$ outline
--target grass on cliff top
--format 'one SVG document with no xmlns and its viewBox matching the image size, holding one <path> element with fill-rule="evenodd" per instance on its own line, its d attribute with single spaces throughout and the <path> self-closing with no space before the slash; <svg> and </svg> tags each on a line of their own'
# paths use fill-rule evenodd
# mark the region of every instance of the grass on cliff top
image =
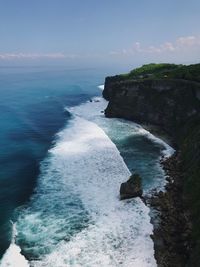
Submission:
<svg viewBox="0 0 200 267">
<path fill-rule="evenodd" d="M 154 64 L 156 63 L 152 63 L 150 64 L 146 64 L 139 68 L 137 68 L 129 72 L 130 73 L 120 75 L 123 80 L 130 79 L 150 79 L 154 78 L 161 79 L 179 79 L 190 80 L 198 82 L 200 82 L 200 64 L 188 65 L 189 66 L 183 65 L 179 65 L 166 63 Z"/>
</svg>

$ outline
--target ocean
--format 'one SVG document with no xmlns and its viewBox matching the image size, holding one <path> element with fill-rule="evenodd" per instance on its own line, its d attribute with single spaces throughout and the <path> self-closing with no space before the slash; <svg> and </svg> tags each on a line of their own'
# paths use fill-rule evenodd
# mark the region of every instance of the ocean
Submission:
<svg viewBox="0 0 200 267">
<path fill-rule="evenodd" d="M 169 155 L 174 152 L 171 147 L 145 130 L 138 124 L 120 119 L 111 119 L 105 118 L 103 112 L 107 103 L 101 96 L 105 76 L 113 73 L 95 69 L 75 69 L 35 67 L 31 68 L 16 67 L 14 68 L 0 68 L 0 123 L 1 127 L 0 138 L 1 149 L 0 154 L 0 199 L 0 245 L 1 267 L 10 266 L 15 267 L 32 266 L 36 267 L 43 266 L 56 267 L 73 266 L 85 266 L 90 267 L 101 266 L 148 267 L 156 266 L 154 255 L 153 242 L 150 237 L 153 227 L 150 221 L 149 210 L 140 199 L 119 201 L 119 189 L 122 182 L 126 181 L 132 172 L 138 172 L 142 177 L 145 194 L 151 194 L 152 189 L 163 189 L 165 184 L 164 173 L 159 163 L 160 157 Z"/>
</svg>

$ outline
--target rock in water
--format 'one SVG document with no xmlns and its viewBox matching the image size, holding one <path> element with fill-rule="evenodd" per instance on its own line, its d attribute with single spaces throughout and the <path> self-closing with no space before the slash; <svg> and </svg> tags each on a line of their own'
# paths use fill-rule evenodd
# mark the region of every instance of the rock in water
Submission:
<svg viewBox="0 0 200 267">
<path fill-rule="evenodd" d="M 135 174 L 131 175 L 128 181 L 121 184 L 120 191 L 120 198 L 121 200 L 126 199 L 137 197 L 142 197 L 143 192 L 141 182 L 141 178 L 138 174 Z"/>
</svg>

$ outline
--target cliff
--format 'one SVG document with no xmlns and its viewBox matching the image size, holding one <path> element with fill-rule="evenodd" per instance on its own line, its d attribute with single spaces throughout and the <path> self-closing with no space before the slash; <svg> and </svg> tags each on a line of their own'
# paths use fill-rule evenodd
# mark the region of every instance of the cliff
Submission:
<svg viewBox="0 0 200 267">
<path fill-rule="evenodd" d="M 180 157 L 182 172 L 182 197 L 184 206 L 190 210 L 193 225 L 192 234 L 192 250 L 190 260 L 187 266 L 200 266 L 200 169 L 200 64 L 187 66 L 171 64 L 149 64 L 123 75 L 119 75 L 111 77 L 107 77 L 105 81 L 105 87 L 103 95 L 109 102 L 105 112 L 106 117 L 118 117 L 128 119 L 140 123 L 156 125 L 166 132 L 173 140 L 176 147 L 180 153 Z"/>
<path fill-rule="evenodd" d="M 151 79 L 140 81 L 133 80 L 112 82 L 109 80 L 108 84 L 106 79 L 105 89 L 103 93 L 104 96 L 109 102 L 108 106 L 105 111 L 106 117 L 119 117 L 129 119 L 141 123 L 148 123 L 156 125 L 160 127 L 176 139 L 179 135 L 184 125 L 192 118 L 199 114 L 200 108 L 199 102 L 200 90 L 200 84 L 193 82 L 182 80 L 165 80 Z"/>
</svg>

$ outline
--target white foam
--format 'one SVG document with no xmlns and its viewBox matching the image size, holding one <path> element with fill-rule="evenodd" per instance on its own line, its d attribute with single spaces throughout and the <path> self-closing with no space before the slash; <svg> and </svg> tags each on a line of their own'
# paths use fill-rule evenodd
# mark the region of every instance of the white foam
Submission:
<svg viewBox="0 0 200 267">
<path fill-rule="evenodd" d="M 99 84 L 98 88 L 103 91 L 104 89 L 104 84 L 100 85 Z"/>
<path fill-rule="evenodd" d="M 70 109 L 75 116 L 63 131 L 59 133 L 55 146 L 49 152 L 49 156 L 41 163 L 41 174 L 38 180 L 37 191 L 29 204 L 28 208 L 22 211 L 17 223 L 18 232 L 29 245 L 27 251 L 39 255 L 38 260 L 31 261 L 31 266 L 38 267 L 75 267 L 94 267 L 98 266 L 109 267 L 151 267 L 156 266 L 154 255 L 153 243 L 150 237 L 153 228 L 150 222 L 149 210 L 140 199 L 136 199 L 128 201 L 119 201 L 119 185 L 129 177 L 130 173 L 115 145 L 111 141 L 106 134 L 115 129 L 122 129 L 121 133 L 145 135 L 151 137 L 136 124 L 116 119 L 109 120 L 100 112 L 105 109 L 107 102 L 101 98 L 94 98 L 93 101 Z M 87 221 L 84 227 L 80 228 L 79 232 L 71 233 L 72 224 L 78 224 L 85 215 Z M 70 205 L 79 201 L 80 205 Z M 129 125 L 128 131 L 125 124 Z M 18 256 L 20 251 L 18 246 Z"/>
<path fill-rule="evenodd" d="M 165 148 L 162 151 L 164 157 L 167 158 L 173 155 L 175 151 L 172 147 L 161 139 L 155 136 L 148 131 L 143 128 L 140 126 L 138 126 L 138 130 L 139 134 L 141 134 L 145 136 L 152 141 L 159 144 L 163 146 Z"/>
<path fill-rule="evenodd" d="M 122 266 L 126 267 L 133 266 L 156 266 L 154 257 L 153 244 L 150 235 L 152 232 L 152 226 L 150 223 L 149 210 L 140 199 L 129 201 L 119 201 L 119 189 L 121 182 L 126 181 L 130 174 L 124 162 L 115 146 L 100 128 L 96 124 L 87 121 L 81 118 L 76 117 L 71 123 L 71 125 L 59 134 L 59 140 L 56 145 L 51 151 L 52 157 L 52 163 L 56 168 L 62 178 L 63 186 L 63 194 L 65 194 L 65 188 L 75 192 L 80 198 L 85 208 L 90 215 L 91 221 L 86 229 L 77 234 L 68 242 L 62 241 L 54 247 L 53 252 L 46 256 L 40 261 L 31 261 L 32 266 L 89 266 L 93 267 L 98 266 Z M 72 144 L 72 142 L 75 146 L 75 154 Z"/>
<path fill-rule="evenodd" d="M 48 158 L 42 163 L 41 170 L 42 172 L 38 182 L 37 192 L 30 204 L 28 209 L 23 211 L 17 222 L 17 229 L 29 245 L 27 249 L 40 255 L 37 261 L 31 261 L 31 265 L 36 267 L 43 266 L 53 267 L 60 266 L 86 266 L 90 267 L 101 266 L 107 267 L 130 266 L 140 266 L 148 267 L 156 266 L 154 256 L 153 243 L 150 237 L 152 231 L 152 227 L 149 216 L 149 210 L 139 198 L 131 201 L 119 201 L 119 190 L 121 182 L 126 181 L 130 174 L 116 147 L 110 140 L 101 128 L 95 124 L 79 117 L 75 117 L 70 123 L 66 129 L 59 133 L 57 142 L 54 148 L 50 150 Z M 70 222 L 79 223 L 73 215 L 83 212 L 76 205 L 74 209 L 67 205 L 71 196 L 76 196 L 81 202 L 88 215 L 87 227 L 72 235 L 68 235 L 68 227 L 71 227 Z"/>
<path fill-rule="evenodd" d="M 102 128 L 111 139 L 118 143 L 123 143 L 124 140 L 132 136 L 143 136 L 148 139 L 152 142 L 159 145 L 159 149 L 161 150 L 161 155 L 166 158 L 171 156 L 175 151 L 171 146 L 158 137 L 155 136 L 138 124 L 133 122 L 122 119 L 114 118 L 110 119 L 105 117 L 103 113 L 108 103 L 106 100 L 101 97 L 95 97 L 90 101 L 86 102 L 81 105 L 70 108 L 69 111 L 78 116 L 94 122 Z M 155 163 L 155 169 L 153 181 L 145 186 L 146 190 L 144 189 L 145 194 L 151 194 L 152 189 L 165 190 L 166 180 L 164 171 L 161 166 L 159 159 L 162 157 L 160 156 Z"/>
<path fill-rule="evenodd" d="M 102 127 L 107 132 L 111 128 L 112 130 L 112 126 L 109 124 L 112 124 L 111 120 L 109 119 L 104 118 L 103 112 L 100 116 L 100 112 L 104 111 L 106 107 L 108 102 L 102 98 L 100 97 L 95 97 L 94 99 L 93 97 L 93 102 L 88 102 L 81 105 L 70 108 L 69 110 L 73 113 L 77 115 L 93 121 L 95 122 Z M 133 135 L 137 135 L 136 134 L 145 136 L 152 141 L 161 145 L 163 148 L 162 152 L 164 157 L 170 157 L 175 151 L 172 147 L 160 138 L 155 136 L 141 126 L 133 122 L 122 120 L 116 119 L 112 119 L 114 125 L 115 124 L 123 124 L 126 128 L 126 132 L 127 133 L 123 132 L 123 138 L 126 133 L 129 135 L 131 134 L 131 130 Z"/>
<path fill-rule="evenodd" d="M 28 261 L 25 258 L 21 253 L 21 251 L 20 247 L 16 245 L 15 240 L 17 234 L 16 225 L 12 223 L 13 225 L 12 235 L 12 239 L 11 243 L 9 247 L 5 253 L 0 263 L 0 266 L 3 267 L 28 267 L 29 265 Z"/>
<path fill-rule="evenodd" d="M 157 266 L 153 257 L 152 244 L 148 234 L 152 232 L 152 228 L 148 220 L 148 211 L 138 199 L 134 201 L 135 206 L 133 208 L 133 203 L 123 203 L 105 215 L 102 214 L 99 220 L 95 224 L 90 226 L 75 236 L 68 242 L 61 242 L 51 254 L 47 256 L 40 262 L 32 262 L 33 266 L 74 266 L 78 267 L 86 266 L 97 267 L 102 266 L 106 267 L 111 266 L 136 267 Z M 107 204 L 104 208 L 106 212 L 106 207 L 111 205 Z"/>
</svg>

